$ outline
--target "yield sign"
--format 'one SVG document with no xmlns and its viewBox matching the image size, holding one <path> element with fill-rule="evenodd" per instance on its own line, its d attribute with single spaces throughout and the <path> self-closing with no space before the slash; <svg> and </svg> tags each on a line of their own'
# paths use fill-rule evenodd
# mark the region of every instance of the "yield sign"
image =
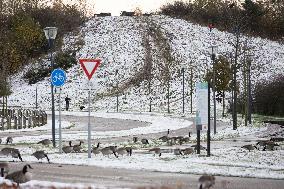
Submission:
<svg viewBox="0 0 284 189">
<path fill-rule="evenodd" d="M 79 61 L 83 70 L 87 76 L 89 80 L 90 80 L 98 67 L 100 65 L 101 61 L 100 59 L 79 59 Z"/>
</svg>

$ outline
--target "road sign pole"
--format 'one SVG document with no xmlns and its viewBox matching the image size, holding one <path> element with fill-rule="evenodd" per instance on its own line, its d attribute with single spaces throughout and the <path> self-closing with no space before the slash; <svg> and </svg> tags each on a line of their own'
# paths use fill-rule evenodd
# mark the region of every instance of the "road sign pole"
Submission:
<svg viewBox="0 0 284 189">
<path fill-rule="evenodd" d="M 88 158 L 91 158 L 91 130 L 90 119 L 91 115 L 90 114 L 90 91 L 91 93 L 90 85 L 90 81 L 88 81 L 88 89 L 89 87 L 88 94 Z"/>
<path fill-rule="evenodd" d="M 62 135 L 61 120 L 61 87 L 59 90 L 59 152 L 61 155 L 62 151 Z"/>
</svg>

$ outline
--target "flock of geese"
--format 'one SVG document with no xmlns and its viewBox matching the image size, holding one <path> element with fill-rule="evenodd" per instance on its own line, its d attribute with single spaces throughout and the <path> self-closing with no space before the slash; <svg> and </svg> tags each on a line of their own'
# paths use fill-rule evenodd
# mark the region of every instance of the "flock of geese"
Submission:
<svg viewBox="0 0 284 189">
<path fill-rule="evenodd" d="M 28 170 L 33 168 L 27 163 L 21 170 L 8 174 L 9 166 L 7 162 L 0 162 L 1 176 L 6 178 L 15 182 L 19 185 L 20 183 L 24 183 L 31 180 L 31 175 Z M 126 155 L 131 156 L 133 151 L 132 147 L 121 147 L 113 146 L 101 147 L 98 141 L 97 145 L 92 148 L 92 153 L 96 155 L 100 153 L 105 156 L 113 155 L 116 157 Z M 276 142 L 284 142 L 284 137 L 276 137 L 269 140 L 262 141 L 258 141 L 255 145 L 251 144 L 240 147 L 250 151 L 256 149 L 265 151 L 268 150 L 275 150 L 275 148 L 281 146 Z M 168 145 L 181 145 L 190 142 L 191 133 L 189 132 L 187 137 L 181 136 L 169 137 L 170 130 L 168 130 L 166 135 L 158 138 L 161 141 Z M 210 175 L 204 175 L 199 178 L 199 189 L 208 189 L 215 184 L 215 177 Z M 8 147 L 3 147 L 0 152 L 1 155 L 12 156 L 13 158 L 17 158 L 21 161 L 23 161 L 20 151 L 16 148 Z M 79 142 L 79 144 L 72 145 L 72 141 L 69 141 L 68 145 L 61 148 L 64 153 L 76 153 L 83 152 L 82 141 Z M 173 149 L 174 155 L 187 155 L 195 153 L 197 149 L 197 145 L 191 145 L 193 146 L 182 149 L 178 148 Z M 49 164 L 51 162 L 48 156 L 42 149 L 33 153 L 32 155 L 39 160 L 46 158 Z M 158 147 L 152 148 L 147 150 L 155 155 L 161 156 L 163 151 L 164 150 Z M 45 139 L 38 142 L 37 144 L 41 144 L 47 146 L 53 142 L 49 139 Z M 148 138 L 141 138 L 140 143 L 146 146 L 150 144 Z M 9 136 L 6 139 L 6 144 L 12 144 L 13 138 Z M 139 140 L 138 137 L 133 137 L 133 142 L 137 144 Z M 200 150 L 206 150 L 206 147 L 200 146 Z M 0 143 L 2 143 L 2 139 L 0 139 Z"/>
</svg>

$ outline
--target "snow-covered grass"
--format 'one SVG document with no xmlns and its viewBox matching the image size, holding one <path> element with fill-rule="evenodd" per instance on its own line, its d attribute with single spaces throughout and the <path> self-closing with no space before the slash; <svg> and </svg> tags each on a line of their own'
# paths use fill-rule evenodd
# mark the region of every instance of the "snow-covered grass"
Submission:
<svg viewBox="0 0 284 189">
<path fill-rule="evenodd" d="M 102 185 L 89 184 L 73 183 L 72 184 L 66 183 L 54 182 L 44 181 L 32 180 L 28 182 L 21 184 L 20 187 L 22 189 L 51 189 L 49 188 L 56 189 L 106 189 L 109 188 Z M 13 186 L 16 188 L 16 185 L 14 184 L 9 180 L 3 179 L 3 177 L 0 177 L 0 187 L 7 188 L 11 187 L 11 189 L 14 189 Z M 117 187 L 113 187 L 111 188 L 118 189 L 118 187 Z"/>
<path fill-rule="evenodd" d="M 218 53 L 222 54 L 232 50 L 230 43 L 234 38 L 231 34 L 215 30 L 208 32 L 208 28 L 193 24 L 183 20 L 170 18 L 165 16 L 154 16 L 150 17 L 112 17 L 96 18 L 92 19 L 82 26 L 78 34 L 70 34 L 65 36 L 63 49 L 77 49 L 77 45 L 78 40 L 83 40 L 84 44 L 76 54 L 76 58 L 99 58 L 103 61 L 91 81 L 92 95 L 92 109 L 96 110 L 115 111 L 116 107 L 115 87 L 117 83 L 121 87 L 140 72 L 145 64 L 145 57 L 147 52 L 151 52 L 153 63 L 152 75 L 156 76 L 152 78 L 151 87 L 151 95 L 149 95 L 148 81 L 144 81 L 137 85 L 128 85 L 124 90 L 119 93 L 119 111 L 133 111 L 148 112 L 151 97 L 152 111 L 157 112 L 167 112 L 167 87 L 160 81 L 161 67 L 165 67 L 164 57 L 162 57 L 163 51 L 159 46 L 157 40 L 164 44 L 169 44 L 171 55 L 174 59 L 174 65 L 170 71 L 171 76 L 170 87 L 170 112 L 180 114 L 182 110 L 182 78 L 180 72 L 181 67 L 185 67 L 186 73 L 186 81 L 185 90 L 189 92 L 190 67 L 193 67 L 195 76 L 193 77 L 195 81 L 201 81 L 210 63 L 210 48 L 211 44 L 218 45 Z M 252 82 L 283 72 L 284 64 L 283 44 L 259 38 L 249 38 L 248 45 L 253 48 L 254 55 L 252 65 Z M 38 97 L 39 106 L 43 109 L 50 109 L 50 89 L 49 78 L 30 86 L 22 79 L 23 71 L 11 78 L 13 94 L 9 98 L 8 103 L 11 105 L 20 105 L 24 107 L 28 107 L 35 106 L 35 89 L 37 86 L 39 99 Z M 71 97 L 71 109 L 78 110 L 80 105 L 87 105 L 88 83 L 86 78 L 79 64 L 67 70 L 67 82 L 62 88 L 62 102 L 67 94 Z M 189 104 L 190 100 L 189 95 L 186 95 L 185 103 L 185 110 L 187 114 L 190 109 Z M 161 33 L 161 39 L 155 39 L 155 35 L 148 32 Z M 145 41 L 149 36 L 149 44 L 147 48 L 145 45 Z M 195 96 L 193 99 L 193 108 L 195 108 Z M 119 70 L 116 76 L 116 70 Z M 261 66 L 260 70 L 256 69 Z M 113 96 L 109 96 L 112 92 Z"/>
</svg>

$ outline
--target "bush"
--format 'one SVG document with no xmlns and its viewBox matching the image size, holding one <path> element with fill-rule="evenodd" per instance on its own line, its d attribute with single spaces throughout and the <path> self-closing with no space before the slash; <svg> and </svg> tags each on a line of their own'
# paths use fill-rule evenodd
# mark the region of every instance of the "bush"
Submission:
<svg viewBox="0 0 284 189">
<path fill-rule="evenodd" d="M 253 104 L 255 113 L 265 115 L 284 116 L 284 86 L 284 75 L 277 75 L 270 81 L 262 81 L 257 83 L 254 90 L 253 95 L 253 100 L 254 98 Z"/>
<path fill-rule="evenodd" d="M 27 71 L 24 75 L 24 78 L 27 79 L 29 84 L 34 84 L 40 81 L 44 80 L 44 78 L 50 76 L 52 69 L 50 66 L 47 66 L 42 63 L 41 64 L 38 68 L 32 68 Z M 54 68 L 60 68 L 64 70 L 66 70 L 70 68 L 77 63 L 75 58 L 74 54 L 69 55 L 71 54 L 65 52 L 61 52 L 56 55 L 54 59 Z"/>
</svg>

